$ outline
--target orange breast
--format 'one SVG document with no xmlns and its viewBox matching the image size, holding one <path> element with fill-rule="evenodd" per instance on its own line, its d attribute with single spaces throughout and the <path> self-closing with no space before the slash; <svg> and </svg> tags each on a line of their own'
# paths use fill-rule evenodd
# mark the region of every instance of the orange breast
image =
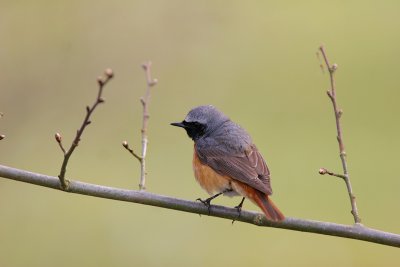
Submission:
<svg viewBox="0 0 400 267">
<path fill-rule="evenodd" d="M 231 182 L 231 178 L 227 176 L 222 176 L 217 173 L 210 167 L 202 163 L 199 159 L 195 150 L 194 149 L 193 162 L 193 168 L 195 177 L 200 186 L 211 195 L 219 193 L 227 189 L 232 189 Z M 226 194 L 229 195 L 236 195 L 234 194 Z"/>
</svg>

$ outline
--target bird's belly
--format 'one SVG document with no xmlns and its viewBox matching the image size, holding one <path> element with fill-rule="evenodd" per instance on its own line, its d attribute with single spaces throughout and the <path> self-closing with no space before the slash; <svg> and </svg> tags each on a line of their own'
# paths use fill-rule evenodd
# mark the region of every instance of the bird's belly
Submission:
<svg viewBox="0 0 400 267">
<path fill-rule="evenodd" d="M 232 188 L 232 179 L 227 176 L 220 175 L 216 172 L 210 167 L 202 163 L 197 156 L 195 151 L 194 153 L 193 160 L 193 168 L 195 177 L 197 181 L 204 190 L 208 192 L 208 194 L 212 195 L 223 192 L 228 189 L 233 190 L 224 194 L 224 195 L 231 196 L 235 196 L 239 194 Z"/>
</svg>

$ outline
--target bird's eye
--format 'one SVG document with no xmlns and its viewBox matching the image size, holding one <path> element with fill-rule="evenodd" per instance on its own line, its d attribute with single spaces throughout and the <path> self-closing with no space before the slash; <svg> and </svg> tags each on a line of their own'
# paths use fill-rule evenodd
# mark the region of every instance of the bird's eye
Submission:
<svg viewBox="0 0 400 267">
<path fill-rule="evenodd" d="M 198 131 L 203 132 L 205 128 L 205 125 L 201 123 L 197 122 L 194 122 L 194 129 L 195 127 Z"/>
<path fill-rule="evenodd" d="M 182 124 L 186 126 L 188 128 L 199 130 L 204 130 L 205 126 L 205 125 L 199 122 L 194 121 L 192 122 L 183 121 Z"/>
</svg>

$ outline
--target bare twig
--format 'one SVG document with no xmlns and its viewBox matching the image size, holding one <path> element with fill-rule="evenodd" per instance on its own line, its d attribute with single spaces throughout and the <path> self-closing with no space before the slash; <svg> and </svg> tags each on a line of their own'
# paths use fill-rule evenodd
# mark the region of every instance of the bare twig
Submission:
<svg viewBox="0 0 400 267">
<path fill-rule="evenodd" d="M 102 97 L 103 89 L 108 82 L 114 75 L 112 69 L 105 69 L 105 78 L 101 77 L 98 77 L 97 80 L 99 87 L 98 94 L 95 102 L 91 107 L 87 106 L 86 109 L 86 115 L 81 126 L 77 131 L 76 135 L 70 147 L 66 152 L 62 144 L 62 139 L 60 134 L 58 133 L 55 134 L 55 138 L 61 149 L 64 155 L 64 157 L 61 168 L 59 176 L 60 183 L 63 190 L 68 190 L 69 185 L 69 181 L 65 177 L 67 165 L 70 157 L 75 149 L 78 145 L 81 139 L 83 132 L 87 126 L 91 123 L 90 118 L 91 115 L 97 106 L 105 101 Z"/>
<path fill-rule="evenodd" d="M 124 148 L 126 148 L 135 158 L 139 160 L 139 162 L 142 162 L 143 158 L 134 152 L 133 149 L 130 148 L 128 142 L 126 141 L 125 140 L 122 144 Z"/>
<path fill-rule="evenodd" d="M 55 135 L 55 139 L 59 145 L 59 146 L 65 156 L 66 152 L 66 151 L 64 147 L 63 146 L 62 141 L 62 137 L 60 133 L 56 133 Z"/>
<path fill-rule="evenodd" d="M 345 176 L 341 174 L 334 173 L 330 171 L 325 168 L 320 168 L 319 170 L 319 174 L 324 175 L 326 174 L 337 177 L 344 179 L 345 179 Z"/>
<path fill-rule="evenodd" d="M 352 208 L 351 212 L 353 215 L 355 223 L 361 223 L 361 219 L 359 216 L 357 207 L 356 203 L 356 199 L 352 189 L 346 158 L 346 154 L 343 139 L 342 128 L 340 123 L 340 119 L 342 115 L 343 111 L 339 109 L 337 104 L 336 97 L 336 88 L 334 76 L 335 72 L 337 69 L 337 64 L 333 64 L 331 65 L 327 57 L 324 46 L 320 46 L 319 49 L 322 55 L 329 73 L 330 77 L 330 89 L 326 92 L 331 101 L 333 106 L 336 121 L 337 139 L 339 147 L 340 157 L 342 165 L 343 171 L 343 176 L 334 175 L 343 178 L 346 184 Z"/>
<path fill-rule="evenodd" d="M 136 154 L 128 145 L 127 141 L 123 141 L 123 146 L 139 161 L 141 168 L 140 180 L 139 187 L 140 190 L 146 190 L 145 184 L 146 180 L 146 158 L 148 141 L 147 132 L 149 116 L 148 107 L 150 99 L 150 89 L 158 83 L 157 79 L 153 79 L 151 75 L 151 62 L 149 61 L 141 65 L 145 72 L 147 85 L 145 95 L 146 96 L 139 98 L 143 108 L 142 127 L 141 131 L 142 139 L 142 146 L 141 155 Z"/>
<path fill-rule="evenodd" d="M 149 193 L 144 191 L 139 191 L 122 189 L 74 181 L 70 181 L 68 192 L 83 195 L 129 202 L 159 207 L 197 214 L 207 215 L 226 219 L 239 221 L 259 226 L 278 228 L 347 238 L 361 240 L 385 245 L 389 246 L 400 247 L 400 235 L 369 228 L 358 224 L 351 226 L 327 222 L 301 219 L 286 217 L 284 221 L 278 222 L 268 221 L 263 214 L 256 212 L 242 210 L 239 219 L 237 215 L 237 209 L 212 204 L 210 212 L 202 203 Z M 0 177 L 42 186 L 59 190 L 59 179 L 55 177 L 35 173 L 0 165 Z"/>
<path fill-rule="evenodd" d="M 0 134 L 0 140 L 3 140 L 6 136 L 4 134 Z M 0 113 L 0 117 L 1 119 L 4 115 L 1 111 Z"/>
</svg>

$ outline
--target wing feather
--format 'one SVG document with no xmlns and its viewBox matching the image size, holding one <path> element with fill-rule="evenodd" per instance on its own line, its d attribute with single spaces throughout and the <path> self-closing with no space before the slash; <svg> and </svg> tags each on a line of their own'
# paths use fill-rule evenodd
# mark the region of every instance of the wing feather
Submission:
<svg viewBox="0 0 400 267">
<path fill-rule="evenodd" d="M 232 151 L 227 151 L 218 146 L 196 146 L 196 151 L 201 162 L 209 166 L 221 175 L 225 175 L 244 183 L 256 189 L 269 195 L 273 193 L 270 184 L 270 173 L 265 161 L 254 144 L 241 152 L 232 153 Z"/>
</svg>

